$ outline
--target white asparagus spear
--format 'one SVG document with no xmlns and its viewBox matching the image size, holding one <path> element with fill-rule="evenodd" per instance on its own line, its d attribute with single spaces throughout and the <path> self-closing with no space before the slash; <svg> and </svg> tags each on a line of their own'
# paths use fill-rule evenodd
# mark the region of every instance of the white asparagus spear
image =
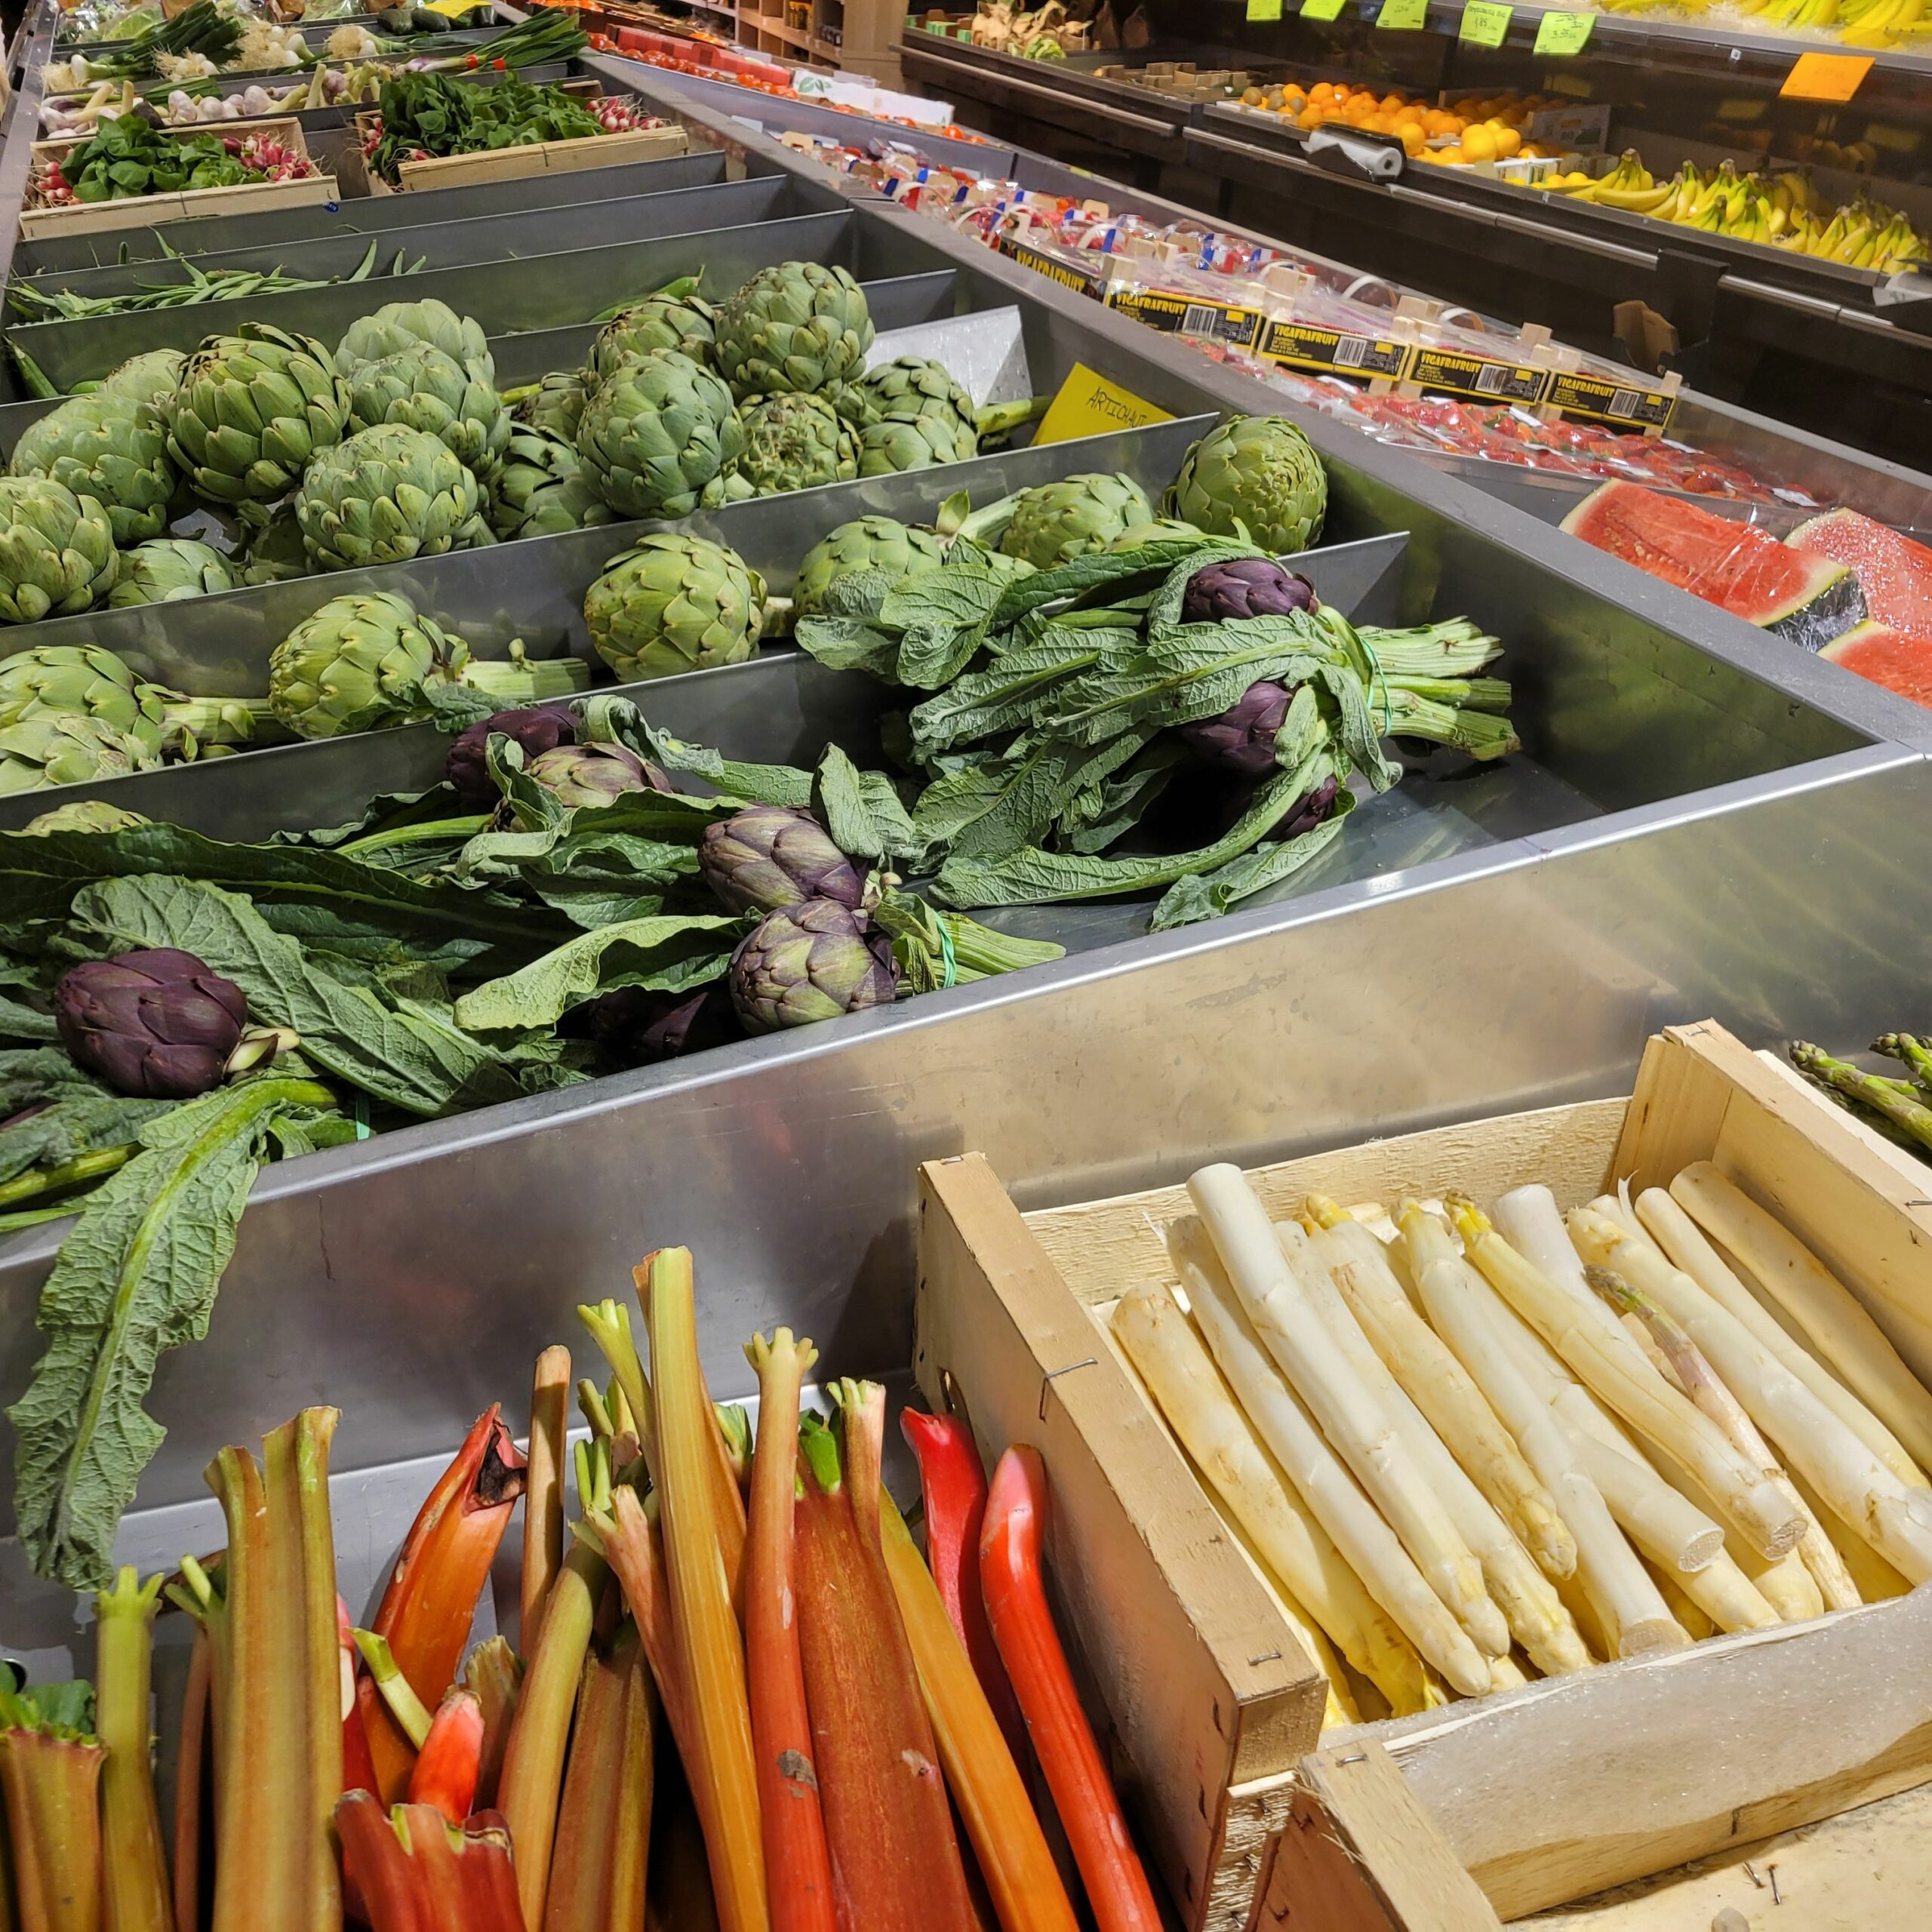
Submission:
<svg viewBox="0 0 1932 1932">
<path fill-rule="evenodd" d="M 1480 1695 L 1489 1687 L 1488 1663 L 1432 1589 L 1287 1382 L 1250 1322 L 1204 1227 L 1191 1216 L 1171 1224 L 1167 1231 L 1169 1252 L 1204 1338 L 1237 1399 L 1295 1489 L 1367 1589 L 1428 1662 L 1463 1695 Z"/>
<path fill-rule="evenodd" d="M 1756 1424 L 1713 1367 L 1692 1336 L 1666 1309 L 1610 1266 L 1586 1266 L 1585 1278 L 1610 1304 L 1644 1324 L 1672 1366 L 1678 1383 L 1749 1461 L 1765 1472 L 1803 1515 L 1805 1527 L 1795 1554 L 1815 1584 L 1822 1608 L 1855 1608 L 1862 1600 L 1851 1576 L 1812 1511 L 1787 1476 Z M 1573 1229 L 1586 1229 L 1592 1252 L 1600 1249 L 1610 1260 L 1641 1254 L 1645 1266 L 1664 1269 L 1669 1266 L 1647 1235 L 1630 1236 L 1626 1218 L 1611 1219 L 1585 1213 L 1573 1217 Z M 1792 1620 L 1791 1608 L 1806 1598 L 1784 1573 L 1786 1559 L 1781 1559 L 1774 1569 L 1786 1598 L 1774 1591 L 1764 1592 L 1786 1620 Z"/>
<path fill-rule="evenodd" d="M 1544 1675 L 1568 1674 L 1589 1668 L 1592 1660 L 1553 1589 L 1376 1352 L 1327 1272 L 1313 1242 L 1299 1224 L 1277 1223 L 1276 1236 L 1292 1269 L 1353 1368 L 1394 1423 L 1411 1454 L 1480 1564 L 1487 1591 L 1504 1615 L 1511 1635 Z"/>
<path fill-rule="evenodd" d="M 1686 1273 L 1601 1227 L 1586 1216 L 1577 1217 L 1578 1239 L 1584 1253 L 1603 1254 L 1611 1265 L 1680 1324 L 1720 1375 L 1725 1386 L 1792 1468 L 1801 1472 L 1835 1512 L 1869 1539 L 1885 1560 L 1915 1583 L 1932 1576 L 1932 1491 L 1908 1487 L 1740 1321 Z"/>
<path fill-rule="evenodd" d="M 1506 1621 L 1485 1592 L 1481 1569 L 1381 1404 L 1357 1374 L 1315 1309 L 1275 1238 L 1271 1220 L 1238 1168 L 1223 1162 L 1204 1168 L 1189 1177 L 1187 1187 L 1245 1312 L 1281 1369 L 1437 1593 L 1481 1651 L 1490 1657 L 1506 1655 L 1511 1644 Z"/>
<path fill-rule="evenodd" d="M 1570 1438 L 1555 1416 L 1524 1381 L 1488 1315 L 1489 1291 L 1479 1275 L 1457 1254 L 1444 1223 L 1411 1202 L 1398 1212 L 1411 1272 L 1430 1322 L 1479 1387 L 1555 1500 L 1579 1550 L 1577 1575 L 1590 1603 L 1607 1654 L 1627 1656 L 1682 1647 L 1688 1640 L 1613 1519 L 1602 1495 L 1580 1469 Z"/>
<path fill-rule="evenodd" d="M 1664 1568 L 1646 1562 L 1673 1615 L 1694 1643 L 1717 1633 L 1717 1626 L 1681 1589 L 1678 1580 Z"/>
<path fill-rule="evenodd" d="M 1709 1233 L 1746 1266 L 1772 1299 L 1795 1320 L 1822 1358 L 1881 1420 L 1922 1468 L 1932 1468 L 1932 1395 L 1919 1383 L 1869 1312 L 1791 1232 L 1707 1161 L 1687 1168 L 1672 1183 L 1671 1194 Z"/>
<path fill-rule="evenodd" d="M 1795 1546 L 1804 1528 L 1801 1515 L 1684 1396 L 1663 1381 L 1601 1303 L 1595 1303 L 1599 1321 L 1586 1321 L 1574 1292 L 1556 1284 L 1511 1247 L 1471 1202 L 1459 1196 L 1452 1209 L 1472 1262 L 1564 1361 L 1573 1374 L 1626 1423 L 1664 1449 L 1698 1478 L 1726 1516 L 1753 1546 L 1773 1558 Z"/>
<path fill-rule="evenodd" d="M 1620 1325 L 1663 1378 L 1672 1386 L 1687 1393 L 1672 1364 L 1641 1318 L 1633 1312 L 1614 1309 Z M 1627 1186 L 1618 1193 L 1601 1195 L 1587 1204 L 1591 1211 L 1601 1214 L 1616 1223 L 1632 1238 L 1646 1241 L 1649 1240 L 1628 1197 Z"/>
<path fill-rule="evenodd" d="M 1658 1241 L 1668 1259 L 1743 1327 L 1759 1345 L 1845 1424 L 1906 1486 L 1924 1489 L 1932 1485 L 1895 1436 L 1872 1412 L 1785 1330 L 1739 1278 L 1681 1204 L 1663 1189 L 1646 1189 L 1638 1201 L 1638 1217 Z"/>
<path fill-rule="evenodd" d="M 1377 1352 L 1479 1489 L 1529 1550 L 1545 1574 L 1554 1580 L 1574 1572 L 1575 1543 L 1551 1497 L 1490 1405 L 1451 1351 L 1416 1312 L 1377 1238 L 1324 1197 L 1310 1196 L 1304 1207 L 1323 1226 L 1313 1238 L 1314 1250 Z"/>
<path fill-rule="evenodd" d="M 1827 1506 L 1799 1471 L 1789 1472 L 1794 1483 L 1825 1531 L 1854 1579 L 1863 1602 L 1870 1604 L 1906 1595 L 1912 1586 L 1874 1549 L 1868 1540 L 1857 1534 Z"/>
<path fill-rule="evenodd" d="M 1795 1549 L 1774 1562 L 1766 1562 L 1734 1538 L 1736 1546 L 1727 1551 L 1783 1623 L 1802 1622 L 1821 1614 L 1826 1607 L 1820 1588 Z"/>
<path fill-rule="evenodd" d="M 1525 1672 L 1513 1655 L 1491 1661 L 1491 1688 L 1494 1692 L 1523 1688 L 1533 1680 L 1531 1675 Z"/>
<path fill-rule="evenodd" d="M 1425 1707 L 1421 1657 L 1368 1592 L 1257 1440 L 1192 1324 L 1165 1290 L 1136 1289 L 1116 1306 L 1111 1326 L 1183 1446 L 1250 1539 L 1262 1561 L 1362 1674 L 1403 1714 Z"/>
</svg>

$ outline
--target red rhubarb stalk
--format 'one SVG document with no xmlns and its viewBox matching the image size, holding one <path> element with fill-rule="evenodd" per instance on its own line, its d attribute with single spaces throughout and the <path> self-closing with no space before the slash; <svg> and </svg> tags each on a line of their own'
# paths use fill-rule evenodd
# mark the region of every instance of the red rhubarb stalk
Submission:
<svg viewBox="0 0 1932 1932">
<path fill-rule="evenodd" d="M 432 1806 L 451 1823 L 460 1826 L 471 1814 L 477 1786 L 485 1729 L 481 1703 L 473 1691 L 457 1687 L 447 1694 L 437 1712 L 411 1771 L 408 1802 L 411 1806 Z"/>
<path fill-rule="evenodd" d="M 1020 1770 L 937 1585 L 889 1494 L 881 1493 L 881 1508 L 885 1558 L 952 1796 L 965 1828 L 1002 1932 L 1076 1932 L 1076 1918 Z"/>
<path fill-rule="evenodd" d="M 424 1705 L 433 1707 L 455 1679 L 468 1643 L 474 1610 L 517 1500 L 523 1492 L 525 1461 L 495 1405 L 475 1423 L 462 1447 L 426 1500 L 410 1531 L 371 1627 L 387 1640 L 402 1675 Z M 365 1685 L 360 1695 L 364 1719 L 382 1797 L 392 1804 L 403 1795 L 415 1753 L 410 1741 L 382 1700 Z"/>
<path fill-rule="evenodd" d="M 757 1442 L 752 1466 L 743 1595 L 749 1695 L 774 1932 L 837 1932 L 829 1857 L 813 1751 L 798 1628 L 795 1524 L 798 1426 L 802 1380 L 817 1358 L 813 1345 L 781 1326 L 769 1340 L 755 1337 L 745 1351 L 758 1377 L 760 1395 Z"/>
<path fill-rule="evenodd" d="M 206 1475 L 223 1509 L 229 1536 L 218 1593 L 204 1604 L 214 1643 L 214 1700 L 217 1723 L 214 1932 L 337 1932 L 342 1922 L 341 1885 L 331 1823 L 343 1780 L 337 1592 L 328 1481 L 328 1454 L 339 1412 L 312 1407 L 266 1436 L 260 1466 L 245 1447 L 224 1447 Z"/>
<path fill-rule="evenodd" d="M 590 1543 L 574 1541 L 550 1593 L 540 1638 L 519 1692 L 500 1780 L 499 1803 L 515 1848 L 516 1882 L 526 1932 L 541 1932 L 571 1718 L 608 1567 Z M 589 1509 L 608 1503 L 609 1474 L 601 1452 L 579 1452 L 579 1492 Z"/>
<path fill-rule="evenodd" d="M 608 1508 L 586 1513 L 576 1532 L 604 1555 L 618 1578 L 627 1605 L 634 1620 L 681 1762 L 694 1759 L 697 1746 L 678 1652 L 658 1528 L 633 1489 L 622 1486 L 614 1490 Z"/>
<path fill-rule="evenodd" d="M 485 1811 L 455 1828 L 434 1807 L 401 1805 L 389 1815 L 372 1793 L 353 1792 L 343 1795 L 335 1813 L 346 1872 L 366 1902 L 372 1932 L 521 1932 L 522 1921 L 511 1855 L 510 1833 L 497 1814 Z"/>
<path fill-rule="evenodd" d="M 556 1345 L 544 1349 L 537 1358 L 534 1377 L 525 1494 L 521 1579 L 521 1642 L 526 1652 L 534 1653 L 547 1595 L 561 1566 L 565 1540 L 564 1475 L 571 1366 L 569 1349 Z"/>
<path fill-rule="evenodd" d="M 377 1791 L 377 1777 L 356 1690 L 358 1654 L 353 1624 L 345 1601 L 338 1595 L 337 1601 L 338 1652 L 342 1675 L 343 1710 L 343 1790 Z"/>
<path fill-rule="evenodd" d="M 691 1252 L 683 1247 L 657 1251 L 648 1263 L 646 1305 L 654 1383 L 660 1521 L 678 1669 L 687 1703 L 693 1750 L 685 1766 L 705 1838 L 721 1932 L 768 1932 L 770 1920 L 743 1652 L 732 1601 L 734 1509 L 738 1557 L 742 1558 L 743 1499 L 722 1463 L 721 1439 L 699 1364 Z"/>
<path fill-rule="evenodd" d="M 174 1921 L 180 1932 L 198 1932 L 203 1922 L 204 1883 L 211 1848 L 205 1842 L 212 1820 L 211 1792 L 214 1758 L 211 1697 L 213 1659 L 211 1638 L 205 1623 L 198 1616 L 188 1669 L 177 1763 L 173 1829 L 173 1900 Z"/>
<path fill-rule="evenodd" d="M 654 1781 L 654 1712 L 648 1671 L 635 1627 L 626 1623 L 605 1653 L 587 1663 L 580 1694 L 544 1921 L 544 1932 L 635 1932 L 643 1924 Z"/>
<path fill-rule="evenodd" d="M 485 1727 L 473 1805 L 479 1810 L 495 1807 L 501 1767 L 522 1677 L 522 1664 L 505 1638 L 497 1635 L 485 1641 L 472 1652 L 465 1666 L 464 1683 L 478 1698 Z"/>
<path fill-rule="evenodd" d="M 433 1721 L 432 1715 L 400 1669 L 387 1639 L 374 1631 L 356 1629 L 352 1635 L 365 1669 L 391 1716 L 408 1741 L 413 1752 L 419 1752 L 427 1741 Z"/>
<path fill-rule="evenodd" d="M 1091 1729 L 1081 1706 L 1044 1589 L 1041 1556 L 1048 1497 L 1044 1466 L 1037 1450 L 1016 1444 L 1001 1457 L 989 1491 L 980 1549 L 982 1588 L 989 1621 L 1089 1899 L 1099 1932 L 1161 1932 L 1161 1920 Z"/>
<path fill-rule="evenodd" d="M 3 1789 L 14 1888 L 22 1932 L 99 1932 L 102 1922 L 102 1841 L 98 1793 L 105 1752 L 92 1734 L 45 1721 L 29 1698 L 14 1694 L 0 1694 L 0 1790 Z"/>
<path fill-rule="evenodd" d="M 162 1832 L 152 1774 L 152 1721 L 150 1711 L 152 1623 L 164 1577 L 157 1574 L 141 1586 L 134 1567 L 120 1569 L 113 1589 L 96 1595 L 97 1734 L 107 1755 L 101 1781 L 102 1833 L 104 1853 L 104 1932 L 171 1932 L 173 1916 Z"/>
<path fill-rule="evenodd" d="M 987 1622 L 980 1581 L 978 1550 L 987 1491 L 984 1471 L 970 1427 L 962 1417 L 934 1415 L 908 1409 L 900 1414 L 901 1432 L 917 1460 L 921 1476 L 927 1561 L 952 1625 L 963 1644 L 1017 1764 L 1026 1763 L 1026 1741 L 1019 1707 Z"/>
<path fill-rule="evenodd" d="M 805 1468 L 797 1512 L 800 1644 L 840 1923 L 867 1932 L 974 1932 L 974 1920 L 934 1740 L 901 1620 L 876 1540 L 861 1526 L 867 1514 L 876 1524 L 879 1447 L 863 1439 L 883 1416 L 869 1396 L 857 1391 L 841 1404 L 844 1446 L 816 1417 L 805 1417 L 798 1435 Z M 857 1507 L 858 1469 L 873 1471 L 870 1511 Z"/>
</svg>

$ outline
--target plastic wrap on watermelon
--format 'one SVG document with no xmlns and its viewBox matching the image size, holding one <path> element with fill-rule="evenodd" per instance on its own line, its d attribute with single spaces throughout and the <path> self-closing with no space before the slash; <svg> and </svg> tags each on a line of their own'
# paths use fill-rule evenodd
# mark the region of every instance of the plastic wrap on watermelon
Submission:
<svg viewBox="0 0 1932 1932">
<path fill-rule="evenodd" d="M 1836 561 L 1850 569 L 1859 581 L 1869 619 L 1826 645 L 1823 654 L 1865 678 L 1928 708 L 1932 708 L 1932 549 L 1854 511 L 1840 509 L 1812 519 L 1792 533 L 1786 542 L 1795 551 Z"/>
</svg>

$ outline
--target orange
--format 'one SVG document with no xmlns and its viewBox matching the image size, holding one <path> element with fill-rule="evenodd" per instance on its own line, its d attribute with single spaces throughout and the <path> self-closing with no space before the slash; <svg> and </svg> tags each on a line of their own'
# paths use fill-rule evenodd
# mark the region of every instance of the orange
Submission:
<svg viewBox="0 0 1932 1932">
<path fill-rule="evenodd" d="M 1421 125 L 1411 120 L 1399 122 L 1392 131 L 1401 139 L 1406 154 L 1412 158 L 1424 152 L 1427 138 Z"/>
<path fill-rule="evenodd" d="M 1497 158 L 1498 149 L 1495 133 L 1486 123 L 1468 128 L 1462 137 L 1461 145 L 1463 158 L 1472 162 L 1493 162 Z"/>
<path fill-rule="evenodd" d="M 1515 157 L 1522 147 L 1522 140 L 1520 133 L 1515 128 L 1505 125 L 1491 131 L 1498 159 L 1508 159 Z"/>
</svg>

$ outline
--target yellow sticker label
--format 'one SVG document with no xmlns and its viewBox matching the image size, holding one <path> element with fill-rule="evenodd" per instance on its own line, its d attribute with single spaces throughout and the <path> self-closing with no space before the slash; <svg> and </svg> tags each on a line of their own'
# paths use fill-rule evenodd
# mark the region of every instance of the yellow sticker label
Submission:
<svg viewBox="0 0 1932 1932">
<path fill-rule="evenodd" d="M 1533 51 L 1536 56 L 1571 56 L 1581 53 L 1592 35 L 1595 14 L 1551 11 L 1544 14 L 1540 22 Z"/>
<path fill-rule="evenodd" d="M 1378 29 L 1387 30 L 1418 30 L 1426 26 L 1428 0 L 1383 0 L 1374 23 Z"/>
<path fill-rule="evenodd" d="M 1283 0 L 1247 0 L 1245 17 L 1249 22 L 1273 22 L 1280 20 L 1283 16 Z"/>
<path fill-rule="evenodd" d="M 1513 12 L 1513 6 L 1499 3 L 1499 0 L 1470 0 L 1461 17 L 1458 37 L 1463 42 L 1491 48 L 1500 48 L 1506 40 Z"/>
<path fill-rule="evenodd" d="M 426 11 L 432 11 L 453 19 L 459 18 L 478 7 L 486 4 L 486 0 L 426 0 Z"/>
<path fill-rule="evenodd" d="M 1337 20 L 1343 10 L 1346 0 L 1303 0 L 1300 10 L 1301 17 L 1316 20 L 1331 22 Z"/>
<path fill-rule="evenodd" d="M 1836 103 L 1850 102 L 1874 63 L 1871 57 L 1807 52 L 1799 56 L 1780 89 L 1781 96 Z"/>
<path fill-rule="evenodd" d="M 1083 365 L 1076 363 L 1055 395 L 1032 440 L 1034 445 L 1064 441 L 1172 420 L 1171 414 L 1148 402 Z"/>
</svg>

